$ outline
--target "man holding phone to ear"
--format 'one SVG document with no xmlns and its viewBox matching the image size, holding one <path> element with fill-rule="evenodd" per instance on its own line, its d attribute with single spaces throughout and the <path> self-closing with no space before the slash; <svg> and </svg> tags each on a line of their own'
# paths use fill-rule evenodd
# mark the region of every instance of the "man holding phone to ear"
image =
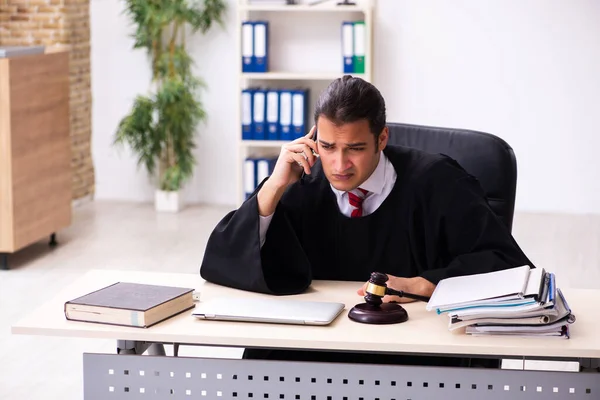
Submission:
<svg viewBox="0 0 600 400">
<path fill-rule="evenodd" d="M 314 114 L 315 125 L 307 135 L 283 146 L 273 172 L 238 209 L 227 214 L 214 230 L 208 241 L 200 273 L 208 281 L 240 289 L 280 295 L 301 293 L 310 286 L 312 279 L 367 281 L 373 271 L 387 273 L 389 288 L 429 297 L 439 281 L 447 277 L 486 272 L 531 264 L 501 221 L 492 211 L 478 182 L 449 157 L 388 145 L 385 102 L 377 88 L 360 78 L 345 76 L 332 82 L 318 99 Z M 471 365 L 468 360 L 395 357 L 388 359 L 380 355 L 247 349 L 244 358 L 311 360 L 448 365 Z M 412 299 L 385 296 L 383 300 L 405 302 Z M 363 297 L 366 284 L 356 290 Z"/>
<path fill-rule="evenodd" d="M 449 157 L 388 145 L 385 102 L 377 88 L 360 78 L 345 76 L 332 82 L 318 99 L 314 114 L 315 125 L 307 135 L 283 146 L 272 175 L 263 182 L 240 208 L 227 214 L 210 235 L 200 273 L 208 281 L 245 290 L 274 294 L 295 294 L 306 290 L 313 279 L 367 281 L 373 271 L 389 274 L 389 288 L 430 297 L 438 281 L 447 277 L 487 272 L 524 265 L 532 265 L 501 221 L 492 211 L 478 182 Z M 410 299 L 385 296 L 384 301 L 411 301 Z M 364 296 L 364 287 L 356 289 L 359 296 Z M 312 140 L 316 129 L 316 141 Z"/>
</svg>

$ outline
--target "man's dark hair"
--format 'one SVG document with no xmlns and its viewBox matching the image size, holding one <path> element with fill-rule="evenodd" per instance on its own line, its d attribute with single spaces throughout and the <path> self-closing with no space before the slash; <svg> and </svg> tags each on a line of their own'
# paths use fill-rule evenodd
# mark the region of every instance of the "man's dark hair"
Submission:
<svg viewBox="0 0 600 400">
<path fill-rule="evenodd" d="M 386 115 L 385 102 L 379 90 L 372 84 L 360 78 L 347 75 L 335 80 L 323 91 L 318 99 L 315 108 L 314 117 L 315 125 L 319 117 L 323 116 L 337 125 L 341 125 L 364 119 L 368 121 L 370 130 L 375 136 L 376 143 L 381 132 L 384 128 L 386 123 Z"/>
</svg>

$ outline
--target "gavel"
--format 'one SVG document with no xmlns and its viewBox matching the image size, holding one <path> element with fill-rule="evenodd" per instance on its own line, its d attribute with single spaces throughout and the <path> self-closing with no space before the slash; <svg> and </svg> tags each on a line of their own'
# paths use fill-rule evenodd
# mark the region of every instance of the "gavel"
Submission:
<svg viewBox="0 0 600 400">
<path fill-rule="evenodd" d="M 379 272 L 373 272 L 370 277 L 365 290 L 365 303 L 358 304 L 349 311 L 348 317 L 357 322 L 372 324 L 388 324 L 404 322 L 408 319 L 408 315 L 405 309 L 399 303 L 383 303 L 383 297 L 386 295 L 393 295 L 428 302 L 430 298 L 428 297 L 414 294 L 389 288 L 386 283 L 389 279 L 387 275 Z"/>
<path fill-rule="evenodd" d="M 405 297 L 426 302 L 430 301 L 429 297 L 408 293 L 409 292 L 400 291 L 387 287 L 386 283 L 389 279 L 387 275 L 379 272 L 373 272 L 371 275 L 366 288 L 365 302 L 374 306 L 382 304 L 382 298 L 386 295 L 393 295 L 401 297 Z"/>
</svg>

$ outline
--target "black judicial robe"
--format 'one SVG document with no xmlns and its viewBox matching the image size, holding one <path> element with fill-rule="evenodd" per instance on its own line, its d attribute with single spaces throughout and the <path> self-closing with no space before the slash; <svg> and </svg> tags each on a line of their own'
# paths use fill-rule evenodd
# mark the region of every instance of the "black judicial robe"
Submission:
<svg viewBox="0 0 600 400">
<path fill-rule="evenodd" d="M 209 238 L 200 271 L 201 277 L 211 282 L 244 290 L 280 295 L 297 294 L 308 288 L 312 280 L 334 280 L 367 281 L 371 272 L 376 271 L 402 277 L 420 276 L 435 284 L 447 277 L 494 271 L 524 265 L 532 265 L 502 222 L 492 211 L 477 180 L 464 171 L 455 161 L 445 155 L 434 155 L 402 147 L 388 146 L 383 150 L 397 172 L 397 179 L 391 192 L 378 209 L 369 215 L 358 218 L 345 217 L 339 210 L 336 199 L 318 161 L 312 169 L 312 174 L 288 187 L 276 209 L 267 232 L 265 244 L 260 248 L 257 194 L 260 187 L 237 209 L 227 214 L 218 224 Z"/>
</svg>

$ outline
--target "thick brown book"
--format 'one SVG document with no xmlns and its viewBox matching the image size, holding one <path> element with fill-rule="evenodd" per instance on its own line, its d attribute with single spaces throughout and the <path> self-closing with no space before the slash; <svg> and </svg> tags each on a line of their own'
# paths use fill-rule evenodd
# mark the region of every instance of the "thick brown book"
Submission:
<svg viewBox="0 0 600 400">
<path fill-rule="evenodd" d="M 123 282 L 118 282 L 65 303 L 65 315 L 68 320 L 147 328 L 170 317 L 194 307 L 193 294 L 194 289 Z"/>
</svg>

